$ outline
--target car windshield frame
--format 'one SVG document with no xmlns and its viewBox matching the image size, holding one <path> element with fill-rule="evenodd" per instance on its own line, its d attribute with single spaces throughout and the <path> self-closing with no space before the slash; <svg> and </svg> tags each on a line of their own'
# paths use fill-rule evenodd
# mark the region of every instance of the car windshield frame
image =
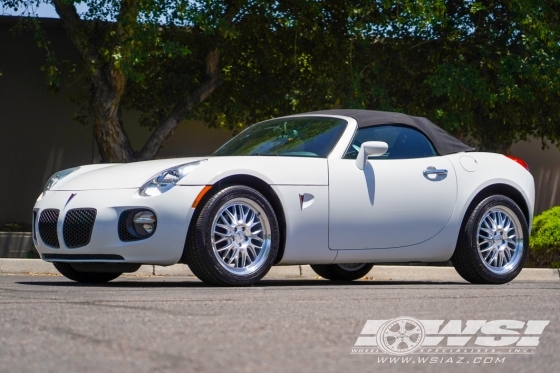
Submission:
<svg viewBox="0 0 560 373">
<path fill-rule="evenodd" d="M 249 127 L 217 149 L 211 156 L 279 156 L 325 158 L 329 156 L 338 143 L 348 127 L 348 120 L 339 117 L 315 116 L 298 116 L 277 118 L 257 123 Z"/>
</svg>

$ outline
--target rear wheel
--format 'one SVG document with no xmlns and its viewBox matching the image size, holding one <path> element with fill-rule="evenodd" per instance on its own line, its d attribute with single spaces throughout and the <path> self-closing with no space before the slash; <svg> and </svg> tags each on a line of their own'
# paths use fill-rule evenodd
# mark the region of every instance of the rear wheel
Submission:
<svg viewBox="0 0 560 373">
<path fill-rule="evenodd" d="M 351 281 L 356 280 L 363 277 L 373 268 L 374 264 L 368 263 L 350 263 L 346 264 L 317 265 L 311 265 L 311 268 L 320 276 L 324 278 L 329 280 L 340 281 Z"/>
<path fill-rule="evenodd" d="M 71 263 L 57 262 L 52 262 L 55 267 L 62 275 L 71 280 L 82 283 L 105 283 L 117 278 L 123 273 L 121 272 L 85 272 L 79 271 L 74 268 Z"/>
<path fill-rule="evenodd" d="M 244 286 L 253 284 L 260 280 L 270 269 L 278 253 L 280 236 L 279 226 L 276 216 L 272 207 L 265 197 L 255 189 L 245 186 L 232 186 L 222 189 L 209 199 L 200 212 L 196 221 L 196 225 L 188 238 L 187 257 L 188 264 L 193 273 L 201 280 L 206 283 L 219 286 Z"/>
<path fill-rule="evenodd" d="M 456 249 L 451 260 L 458 273 L 466 280 L 472 283 L 485 284 L 503 284 L 511 281 L 519 274 L 523 267 L 527 255 L 529 235 L 527 222 L 523 213 L 516 203 L 508 197 L 501 195 L 495 195 L 486 198 L 477 205 L 464 225 L 460 234 Z"/>
</svg>

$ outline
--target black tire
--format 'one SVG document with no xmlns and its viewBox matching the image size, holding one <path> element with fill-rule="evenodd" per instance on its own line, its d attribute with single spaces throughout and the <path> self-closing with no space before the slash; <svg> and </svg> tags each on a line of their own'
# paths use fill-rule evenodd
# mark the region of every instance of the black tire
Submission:
<svg viewBox="0 0 560 373">
<path fill-rule="evenodd" d="M 367 275 L 374 265 L 370 263 L 363 263 L 356 267 L 352 268 L 351 266 L 355 266 L 359 264 L 349 264 L 348 267 L 344 268 L 345 264 L 317 265 L 311 265 L 311 267 L 315 273 L 324 278 L 329 280 L 338 281 L 351 281 L 359 279 Z"/>
<path fill-rule="evenodd" d="M 105 283 L 110 281 L 118 277 L 123 273 L 109 273 L 87 272 L 82 272 L 78 271 L 72 267 L 71 263 L 57 262 L 53 262 L 53 264 L 58 271 L 64 276 L 69 279 L 81 283 Z"/>
<path fill-rule="evenodd" d="M 195 226 L 187 238 L 187 262 L 194 275 L 207 284 L 218 286 L 245 286 L 254 284 L 267 274 L 275 260 L 279 249 L 280 235 L 279 223 L 273 208 L 266 198 L 255 189 L 242 185 L 226 187 L 214 194 L 205 204 L 196 218 Z M 213 233 L 214 224 L 220 221 L 223 226 L 230 224 L 220 219 L 221 214 L 225 214 L 225 207 L 232 205 L 244 207 L 258 213 L 254 218 L 261 220 L 262 228 L 261 238 L 253 238 L 252 228 L 240 224 L 233 228 L 236 223 L 232 223 L 227 230 L 223 228 L 222 233 Z M 267 244 L 263 241 L 261 250 L 254 249 L 253 253 L 257 254 L 251 264 L 244 263 L 248 266 L 239 265 L 238 261 L 230 265 L 225 262 L 234 257 L 233 253 L 228 257 L 230 250 L 222 248 L 233 245 L 249 245 L 260 244 L 258 240 L 266 239 L 265 234 L 267 230 L 270 238 Z M 225 238 L 224 247 L 218 247 L 219 238 L 225 236 L 230 233 L 231 228 L 231 238 Z M 236 207 L 230 207 L 228 211 L 237 213 Z M 234 246 L 235 254 L 240 246 Z M 224 254 L 220 254 L 217 250 L 223 250 Z M 257 225 L 254 232 L 258 231 Z M 226 257 L 221 259 L 221 255 Z"/>
<path fill-rule="evenodd" d="M 467 281 L 476 284 L 502 284 L 507 283 L 514 279 L 521 271 L 525 262 L 529 246 L 528 224 L 522 211 L 512 199 L 502 195 L 493 195 L 482 200 L 472 211 L 462 226 L 455 251 L 451 260 L 459 275 Z M 489 259 L 495 250 L 487 248 L 493 245 L 504 245 L 503 240 L 496 235 L 506 236 L 510 233 L 505 233 L 498 227 L 496 233 L 490 233 L 493 229 L 487 229 L 481 219 L 486 219 L 486 214 L 493 211 L 502 212 L 507 216 L 511 215 L 510 222 L 513 226 L 517 244 L 508 264 L 492 266 L 481 255 L 487 255 Z M 487 231 L 489 236 L 498 237 L 497 240 L 488 239 L 489 243 L 482 243 L 484 238 L 479 236 L 479 225 Z M 479 252 L 479 238 L 482 245 L 487 245 L 482 250 L 491 251 L 488 255 Z M 506 247 L 513 247 L 506 243 Z"/>
</svg>

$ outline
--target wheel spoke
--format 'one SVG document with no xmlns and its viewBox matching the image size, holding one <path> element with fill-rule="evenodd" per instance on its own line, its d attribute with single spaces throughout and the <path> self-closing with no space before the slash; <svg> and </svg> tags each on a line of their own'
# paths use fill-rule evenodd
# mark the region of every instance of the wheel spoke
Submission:
<svg viewBox="0 0 560 373">
<path fill-rule="evenodd" d="M 402 341 L 402 339 L 401 337 L 397 337 L 393 343 L 388 346 L 392 349 L 394 349 L 398 348 L 398 347 Z"/>
<path fill-rule="evenodd" d="M 484 241 L 478 243 L 479 246 L 486 244 L 490 244 L 491 247 L 492 245 L 492 241 L 490 239 L 487 239 L 483 240 Z"/>
<path fill-rule="evenodd" d="M 229 209 L 224 210 L 224 211 L 228 216 L 231 220 L 230 220 L 232 225 L 235 225 L 237 222 L 237 217 L 232 214 L 229 210 Z M 235 212 L 235 207 L 234 210 Z"/>
<path fill-rule="evenodd" d="M 227 232 L 231 232 L 231 227 L 229 225 L 217 224 L 215 226 L 223 229 L 229 231 Z"/>
<path fill-rule="evenodd" d="M 410 335 L 420 334 L 420 330 L 417 325 L 416 327 L 415 325 L 415 328 L 409 331 L 406 331 L 405 333 L 407 336 L 408 337 L 412 336 Z"/>
<path fill-rule="evenodd" d="M 246 259 L 247 255 L 245 250 L 243 250 L 240 252 L 241 260 L 241 267 L 245 267 L 246 265 Z"/>
<path fill-rule="evenodd" d="M 496 261 L 498 253 L 497 251 L 493 251 L 491 256 L 490 257 L 489 261 L 488 259 L 487 262 L 490 264 L 494 263 Z"/>
<path fill-rule="evenodd" d="M 492 245 L 488 247 L 479 251 L 482 253 L 492 250 L 494 248 Z"/>
<path fill-rule="evenodd" d="M 412 348 L 415 344 L 407 337 L 403 337 L 405 338 L 402 338 L 402 342 L 406 344 L 408 349 Z"/>
<path fill-rule="evenodd" d="M 398 322 L 399 328 L 399 332 L 402 333 L 406 332 L 406 321 L 404 320 L 402 320 Z"/>
<path fill-rule="evenodd" d="M 225 234 L 220 232 L 215 231 L 214 234 L 218 235 L 225 238 L 231 238 L 231 234 L 229 233 Z"/>
<path fill-rule="evenodd" d="M 217 241 L 215 241 L 215 244 L 218 244 L 225 241 L 229 241 L 233 239 L 230 237 L 224 237 L 222 238 Z"/>
<path fill-rule="evenodd" d="M 250 245 L 249 245 L 247 249 L 248 250 L 248 254 L 251 254 L 252 256 L 251 260 L 254 261 L 257 257 L 258 256 L 256 252 L 254 247 Z"/>
<path fill-rule="evenodd" d="M 245 223 L 247 223 L 247 218 L 250 213 L 251 213 L 251 209 L 247 208 L 246 212 L 243 213 L 242 221 Z"/>
</svg>

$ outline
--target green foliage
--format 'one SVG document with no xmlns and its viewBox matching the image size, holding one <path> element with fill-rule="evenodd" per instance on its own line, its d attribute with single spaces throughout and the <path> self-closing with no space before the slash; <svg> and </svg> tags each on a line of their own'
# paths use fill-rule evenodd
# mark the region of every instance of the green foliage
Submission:
<svg viewBox="0 0 560 373">
<path fill-rule="evenodd" d="M 558 1 L 521 0 L 517 1 L 491 1 L 479 2 L 445 1 L 443 12 L 438 12 L 430 26 L 420 31 L 410 26 L 400 30 L 397 37 L 393 36 L 356 46 L 353 63 L 354 71 L 352 88 L 360 99 L 352 101 L 352 106 L 370 108 L 382 107 L 428 117 L 449 131 L 460 136 L 474 138 L 482 150 L 507 151 L 513 142 L 533 136 L 557 142 L 560 137 L 560 127 L 556 120 L 560 113 L 557 103 L 560 98 L 560 55 L 559 51 L 560 33 L 560 9 Z"/>
<path fill-rule="evenodd" d="M 560 206 L 556 206 L 543 212 L 534 218 L 530 242 L 531 249 L 535 251 L 560 251 Z"/>
<path fill-rule="evenodd" d="M 106 80 L 121 73 L 125 81 L 118 96 L 118 108 L 140 111 L 140 124 L 155 130 L 173 113 L 179 103 L 191 97 L 207 78 L 205 62 L 209 52 L 219 52 L 220 87 L 179 116 L 183 118 L 200 119 L 213 126 L 236 129 L 257 121 L 291 113 L 334 107 L 394 110 L 427 117 L 459 137 L 475 139 L 482 150 L 507 152 L 512 143 L 532 136 L 557 142 L 560 138 L 560 126 L 556 120 L 560 115 L 560 7 L 557 0 L 496 0 L 488 1 L 398 0 L 309 1 L 231 0 L 197 1 L 181 0 L 4 0 L 4 7 L 23 10 L 38 45 L 45 49 L 47 56 L 44 69 L 49 86 L 55 89 L 60 83 L 58 62 L 33 15 L 37 4 L 47 2 L 59 4 L 57 9 L 69 4 L 86 3 L 87 11 L 82 15 L 73 40 L 82 57 L 80 72 L 90 84 L 102 74 Z M 83 122 L 91 111 L 93 89 L 79 99 L 85 109 L 78 116 Z"/>
</svg>

